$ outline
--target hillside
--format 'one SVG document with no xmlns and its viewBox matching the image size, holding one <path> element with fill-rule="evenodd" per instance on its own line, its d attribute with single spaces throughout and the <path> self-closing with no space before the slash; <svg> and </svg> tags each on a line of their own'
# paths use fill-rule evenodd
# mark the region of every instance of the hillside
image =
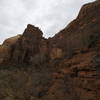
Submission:
<svg viewBox="0 0 100 100">
<path fill-rule="evenodd" d="M 0 100 L 100 100 L 100 2 L 99 0 L 95 1 L 95 2 L 84 5 L 81 9 L 76 19 L 58 33 L 52 38 L 46 39 L 42 36 L 43 32 L 37 27 L 33 25 L 28 24 L 27 27 L 22 35 L 17 35 L 19 36 L 12 37 L 4 41 L 4 42 L 0 47 Z"/>
</svg>

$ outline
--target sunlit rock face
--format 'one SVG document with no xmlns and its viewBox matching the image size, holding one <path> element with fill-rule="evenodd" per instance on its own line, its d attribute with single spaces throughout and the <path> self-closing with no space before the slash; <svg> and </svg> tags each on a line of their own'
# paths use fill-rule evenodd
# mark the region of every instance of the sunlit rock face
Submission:
<svg viewBox="0 0 100 100">
<path fill-rule="evenodd" d="M 63 53 L 62 49 L 57 48 L 53 48 L 52 50 L 51 48 L 51 55 L 50 53 L 51 59 L 57 59 L 58 57 L 58 59 L 63 57 Z"/>
<path fill-rule="evenodd" d="M 16 43 L 17 41 L 21 36 L 22 35 L 18 35 L 7 39 L 3 42 L 3 45 L 10 46 Z"/>
<path fill-rule="evenodd" d="M 0 46 L 0 62 L 1 64 L 4 60 L 4 59 L 8 58 L 6 59 L 8 59 L 9 55 L 9 48 L 5 46 Z M 5 58 L 5 57 L 6 57 L 7 58 Z"/>
<path fill-rule="evenodd" d="M 100 2 L 99 0 L 92 3 L 87 4 L 83 6 L 77 18 L 73 21 L 65 28 L 52 38 L 46 39 L 42 37 L 43 33 L 40 29 L 34 26 L 29 24 L 22 35 L 20 36 L 15 37 L 7 39 L 0 47 L 0 64 L 0 78 L 0 100 L 35 100 L 100 100 L 100 16 Z"/>
</svg>

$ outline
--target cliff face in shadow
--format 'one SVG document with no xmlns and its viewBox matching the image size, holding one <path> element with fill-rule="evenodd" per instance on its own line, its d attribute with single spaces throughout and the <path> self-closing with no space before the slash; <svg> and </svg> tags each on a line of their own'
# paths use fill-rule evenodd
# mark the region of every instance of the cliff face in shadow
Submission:
<svg viewBox="0 0 100 100">
<path fill-rule="evenodd" d="M 43 33 L 40 29 L 34 26 L 29 24 L 22 35 L 19 35 L 8 39 L 4 41 L 4 42 L 0 47 L 0 100 L 99 100 L 100 98 L 100 13 L 99 15 L 100 9 L 100 2 L 99 0 L 95 1 L 95 2 L 84 5 L 80 11 L 80 12 L 76 19 L 70 23 L 67 27 L 62 30 L 52 38 L 46 39 L 42 37 Z"/>
</svg>

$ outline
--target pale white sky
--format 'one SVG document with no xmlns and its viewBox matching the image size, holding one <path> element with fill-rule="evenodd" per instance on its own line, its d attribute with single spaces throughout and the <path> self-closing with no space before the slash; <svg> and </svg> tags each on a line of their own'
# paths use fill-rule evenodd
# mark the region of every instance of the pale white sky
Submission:
<svg viewBox="0 0 100 100">
<path fill-rule="evenodd" d="M 46 37 L 55 36 L 53 35 L 62 29 L 71 21 L 77 16 L 82 5 L 89 2 L 96 1 L 94 0 L 0 0 L 0 43 L 2 43 L 4 39 L 9 38 L 7 37 L 15 36 L 15 35 L 23 33 L 24 29 L 26 28 L 27 24 L 32 24 L 38 27 L 44 32 L 44 36 Z"/>
</svg>

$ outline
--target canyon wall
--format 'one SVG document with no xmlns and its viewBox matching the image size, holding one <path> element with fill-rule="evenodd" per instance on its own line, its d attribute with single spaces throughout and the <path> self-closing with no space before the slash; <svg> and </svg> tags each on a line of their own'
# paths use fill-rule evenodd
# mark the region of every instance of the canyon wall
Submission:
<svg viewBox="0 0 100 100">
<path fill-rule="evenodd" d="M 8 39 L 4 41 L 4 42 L 0 47 L 0 100 L 100 100 L 100 1 L 98 0 L 97 1 L 84 5 L 81 9 L 76 19 L 74 20 L 66 27 L 58 33 L 52 38 L 46 39 L 42 36 L 44 34 L 43 33 L 39 28 L 29 24 L 28 23 L 27 27 L 22 35 L 19 35 Z"/>
</svg>

